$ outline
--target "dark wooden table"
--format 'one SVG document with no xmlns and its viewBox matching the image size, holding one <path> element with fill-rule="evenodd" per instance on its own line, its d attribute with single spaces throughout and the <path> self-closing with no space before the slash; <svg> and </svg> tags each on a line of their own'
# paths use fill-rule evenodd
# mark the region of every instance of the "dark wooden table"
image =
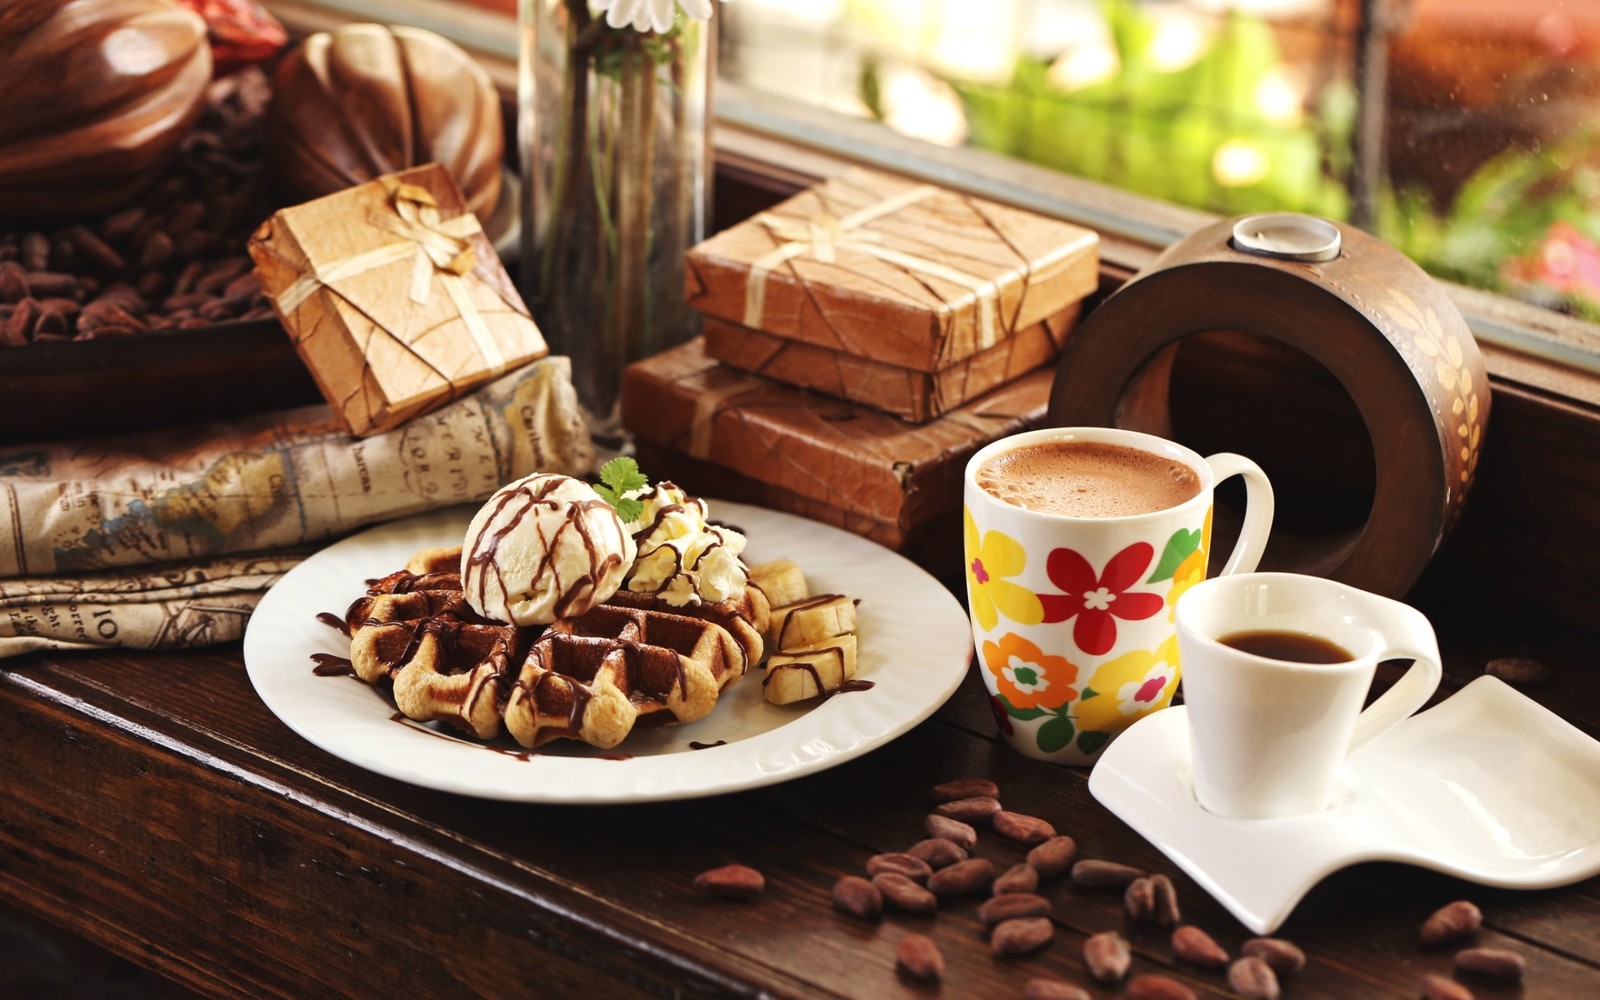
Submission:
<svg viewBox="0 0 1600 1000">
<path fill-rule="evenodd" d="M 1031 761 L 999 744 L 976 676 L 932 719 L 887 747 L 826 772 L 770 788 L 700 801 L 620 807 L 558 807 L 485 802 L 424 790 L 361 771 L 307 744 L 276 720 L 252 692 L 237 647 L 182 654 L 37 655 L 0 664 L 0 731 L 4 731 L 4 779 L 0 783 L 0 899 L 210 995 L 221 997 L 1020 997 L 1029 978 L 1049 975 L 1087 985 L 1080 945 L 1090 933 L 1116 928 L 1135 943 L 1134 972 L 1165 971 L 1205 996 L 1232 996 L 1221 974 L 1176 962 L 1164 931 L 1126 919 L 1120 894 L 1046 882 L 1058 933 L 1045 950 L 1026 958 L 992 958 L 972 903 L 946 903 L 937 915 L 862 922 L 833 910 L 829 890 L 840 875 L 860 873 L 868 856 L 919 840 L 927 787 L 953 777 L 986 776 L 999 782 L 1006 807 L 1043 817 L 1078 840 L 1081 856 L 1117 860 L 1175 876 L 1184 915 L 1233 951 L 1250 934 L 1150 845 L 1097 804 L 1087 790 L 1087 773 Z M 1476 944 L 1514 949 L 1529 963 L 1523 987 L 1471 980 L 1478 997 L 1600 997 L 1600 880 L 1537 893 L 1493 890 L 1401 865 L 1363 865 L 1331 876 L 1309 895 L 1282 930 L 1312 956 L 1306 971 L 1285 981 L 1285 997 L 1417 998 L 1424 973 L 1450 973 L 1453 948 L 1421 949 L 1416 929 L 1433 908 L 1460 897 L 1477 901 L 1487 917 Z M 1596 646 L 1578 637 L 1525 631 L 1527 623 L 1434 612 L 1451 662 L 1447 693 L 1481 672 L 1486 656 L 1535 652 L 1554 670 L 1531 694 L 1593 734 L 1600 730 L 1600 689 L 1593 672 Z M 746 904 L 704 899 L 690 890 L 696 872 L 735 861 L 765 872 L 766 893 Z M 912 930 L 932 935 L 950 966 L 942 988 L 913 984 L 895 973 L 895 942 Z M 1003 867 L 1021 859 L 1023 851 L 988 832 L 976 852 Z"/>
</svg>

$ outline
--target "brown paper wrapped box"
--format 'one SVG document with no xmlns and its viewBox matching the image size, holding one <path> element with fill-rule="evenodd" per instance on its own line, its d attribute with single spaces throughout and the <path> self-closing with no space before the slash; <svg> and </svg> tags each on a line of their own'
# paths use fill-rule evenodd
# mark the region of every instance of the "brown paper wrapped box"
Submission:
<svg viewBox="0 0 1600 1000">
<path fill-rule="evenodd" d="M 783 338 L 721 319 L 706 317 L 704 328 L 706 354 L 726 364 L 778 381 L 853 401 L 916 423 L 925 422 L 957 408 L 1055 359 L 1079 316 L 1080 305 L 1076 303 L 1048 319 L 1018 332 L 1014 337 L 936 372 L 916 371 Z"/>
<path fill-rule="evenodd" d="M 1092 292 L 1098 285 L 1098 236 L 1089 230 L 995 203 L 857 168 L 847 171 L 699 244 L 687 254 L 686 291 L 689 304 L 704 314 L 830 350 L 922 372 L 938 372 L 1046 320 Z"/>
<path fill-rule="evenodd" d="M 384 177 L 277 213 L 253 234 L 249 247 L 262 285 L 330 406 L 351 433 L 363 437 L 382 432 L 451 401 L 494 378 L 549 353 L 544 340 L 474 216 L 466 212 L 461 193 L 445 169 L 430 165 Z"/>
<path fill-rule="evenodd" d="M 934 421 L 915 426 L 885 414 L 738 371 L 706 357 L 702 340 L 698 339 L 627 367 L 623 378 L 623 422 L 637 440 L 642 466 L 654 478 L 681 478 L 683 486 L 705 494 L 762 503 L 850 529 L 921 560 L 959 550 L 962 480 L 966 462 L 983 444 L 1034 425 L 1045 413 L 1054 372 L 1040 369 Z M 929 548 L 926 542 L 947 537 L 952 549 Z"/>
</svg>

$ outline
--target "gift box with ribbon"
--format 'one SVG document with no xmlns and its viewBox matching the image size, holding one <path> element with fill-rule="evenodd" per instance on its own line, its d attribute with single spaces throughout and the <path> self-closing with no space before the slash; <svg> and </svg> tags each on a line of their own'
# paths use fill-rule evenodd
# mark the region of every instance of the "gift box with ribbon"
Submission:
<svg viewBox="0 0 1600 1000">
<path fill-rule="evenodd" d="M 874 406 L 881 402 L 869 392 L 850 388 L 874 381 L 857 377 L 855 358 L 904 372 L 942 375 L 945 404 L 958 403 L 950 387 L 968 384 L 975 395 L 996 383 L 964 379 L 957 367 L 980 356 L 989 371 L 1021 334 L 1053 321 L 1098 286 L 1098 236 L 1090 230 L 996 203 L 858 168 L 845 172 L 699 244 L 688 253 L 687 301 L 707 316 L 825 352 L 817 360 L 845 364 L 851 373 L 840 390 L 813 385 Z M 748 336 L 740 340 L 740 351 L 724 348 L 732 339 L 725 336 L 712 348 L 717 357 L 749 367 Z M 928 419 L 936 408 L 899 399 L 881 408 L 915 419 Z"/>
<path fill-rule="evenodd" d="M 1046 412 L 1054 371 L 1040 368 L 932 421 L 917 426 L 861 405 L 833 399 L 734 369 L 708 357 L 700 338 L 629 366 L 625 371 L 622 400 L 624 425 L 633 433 L 642 468 L 653 478 L 670 478 L 694 492 L 767 505 L 843 527 L 911 556 L 938 574 L 950 569 L 960 546 L 959 516 L 965 463 L 984 444 L 1036 424 Z"/>
<path fill-rule="evenodd" d="M 350 432 L 361 437 L 379 433 L 447 403 L 498 376 L 547 354 L 548 347 L 474 215 L 466 211 L 460 190 L 444 167 L 430 165 L 387 176 L 277 213 L 253 234 L 249 247 L 262 286 L 329 404 Z"/>
</svg>

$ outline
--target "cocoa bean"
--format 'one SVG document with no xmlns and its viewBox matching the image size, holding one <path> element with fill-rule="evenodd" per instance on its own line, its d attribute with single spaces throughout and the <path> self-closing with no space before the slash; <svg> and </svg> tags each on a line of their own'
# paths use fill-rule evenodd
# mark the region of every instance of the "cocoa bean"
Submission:
<svg viewBox="0 0 1600 1000">
<path fill-rule="evenodd" d="M 937 814 L 930 814 L 924 820 L 924 830 L 932 837 L 947 840 L 968 851 L 975 847 L 977 840 L 976 830 L 969 824 Z"/>
<path fill-rule="evenodd" d="M 1127 973 L 1131 965 L 1131 949 L 1128 942 L 1116 931 L 1106 931 L 1092 935 L 1084 942 L 1083 951 L 1085 962 L 1090 975 L 1096 981 L 1109 984 L 1121 980 Z"/>
<path fill-rule="evenodd" d="M 15 303 L 29 295 L 29 288 L 25 278 L 25 269 L 16 261 L 0 261 L 0 302 Z"/>
<path fill-rule="evenodd" d="M 723 899 L 746 900 L 753 898 L 764 890 L 765 882 L 764 877 L 758 870 L 742 865 L 730 864 L 702 872 L 694 878 L 694 888 L 699 893 Z"/>
<path fill-rule="evenodd" d="M 1482 947 L 1461 950 L 1453 957 L 1456 970 L 1469 972 L 1511 982 L 1521 981 L 1525 972 L 1525 960 L 1521 955 L 1505 949 Z"/>
<path fill-rule="evenodd" d="M 1465 985 L 1440 975 L 1429 974 L 1424 977 L 1422 993 L 1424 1000 L 1474 1000 L 1474 995 Z"/>
<path fill-rule="evenodd" d="M 197 309 L 198 315 L 215 323 L 224 321 L 233 317 L 237 311 L 237 305 L 225 299 L 214 299 Z"/>
<path fill-rule="evenodd" d="M 990 823 L 996 832 L 1009 839 L 1028 846 L 1036 846 L 1056 836 L 1056 831 L 1050 823 L 1037 817 L 1005 810 L 1001 810 L 990 816 Z"/>
<path fill-rule="evenodd" d="M 995 877 L 994 865 L 984 858 L 970 858 L 932 872 L 926 887 L 941 899 L 972 895 L 983 891 L 991 885 Z"/>
<path fill-rule="evenodd" d="M 1014 956 L 1026 954 L 1044 947 L 1054 936 L 1055 926 L 1048 917 L 1024 917 L 1001 921 L 992 928 L 990 936 L 990 948 L 994 954 L 1002 956 Z"/>
<path fill-rule="evenodd" d="M 127 263 L 120 254 L 91 230 L 81 224 L 68 227 L 62 231 L 62 237 L 72 244 L 75 252 L 75 259 L 89 266 L 112 272 L 121 271 Z"/>
<path fill-rule="evenodd" d="M 1180 959 L 1198 965 L 1210 968 L 1222 968 L 1229 964 L 1229 955 L 1210 935 L 1198 927 L 1191 925 L 1176 928 L 1171 937 L 1171 944 L 1174 952 Z"/>
<path fill-rule="evenodd" d="M 171 239 L 176 239 L 196 229 L 206 216 L 206 206 L 199 201 L 191 200 L 179 203 L 169 215 L 165 230 Z"/>
<path fill-rule="evenodd" d="M 971 824 L 987 823 L 1002 807 L 997 799 L 986 797 L 972 797 L 938 804 L 933 810 L 935 814 L 947 817 Z"/>
<path fill-rule="evenodd" d="M 925 883 L 932 872 L 932 868 L 927 862 L 908 853 L 900 852 L 890 852 L 876 855 L 868 859 L 865 868 L 869 877 L 886 872 L 894 872 L 919 883 Z"/>
<path fill-rule="evenodd" d="M 1514 686 L 1530 687 L 1538 685 L 1548 678 L 1549 668 L 1545 663 L 1529 658 L 1508 657 L 1493 659 L 1487 662 L 1484 672 Z"/>
<path fill-rule="evenodd" d="M 880 890 L 885 905 L 904 912 L 922 914 L 934 912 L 938 907 L 938 898 L 929 890 L 906 876 L 896 872 L 887 871 L 873 875 L 869 881 Z"/>
<path fill-rule="evenodd" d="M 834 907 L 840 911 L 863 920 L 875 921 L 881 916 L 883 905 L 883 898 L 879 889 L 866 879 L 856 876 L 844 876 L 835 883 L 831 894 Z"/>
<path fill-rule="evenodd" d="M 1470 901 L 1459 900 L 1442 907 L 1429 916 L 1420 929 L 1421 944 L 1425 947 L 1433 947 L 1473 933 L 1482 926 L 1482 914 L 1478 907 Z"/>
<path fill-rule="evenodd" d="M 1057 835 L 1032 848 L 1027 854 L 1026 861 L 1044 877 L 1052 877 L 1066 871 L 1076 857 L 1076 844 L 1071 836 Z"/>
<path fill-rule="evenodd" d="M 1160 927 L 1171 928 L 1177 926 L 1181 918 L 1181 912 L 1178 903 L 1176 889 L 1170 878 L 1162 874 L 1149 876 L 1154 895 L 1153 908 L 1153 919 Z"/>
<path fill-rule="evenodd" d="M 52 240 L 47 262 L 46 270 L 65 272 L 73 271 L 78 262 L 76 250 L 72 242 L 63 236 L 59 236 Z"/>
<path fill-rule="evenodd" d="M 1035 978 L 1029 980 L 1024 989 L 1024 1000 L 1092 1000 L 1091 995 L 1082 988 L 1062 980 Z"/>
<path fill-rule="evenodd" d="M 195 310 L 213 301 L 213 296 L 199 292 L 181 293 L 176 293 L 166 297 L 161 304 L 162 309 L 172 312 L 183 310 Z"/>
<path fill-rule="evenodd" d="M 144 299 L 136 288 L 124 282 L 116 282 L 108 286 L 97 296 L 100 300 L 113 303 L 131 314 L 137 314 L 147 307 Z"/>
<path fill-rule="evenodd" d="M 262 304 L 254 307 L 239 315 L 239 320 L 262 320 L 274 318 L 276 314 L 274 308 L 269 304 Z"/>
<path fill-rule="evenodd" d="M 50 265 L 51 241 L 43 233 L 31 231 L 24 234 L 20 245 L 21 249 L 20 260 L 24 268 L 30 271 L 47 271 Z"/>
<path fill-rule="evenodd" d="M 1033 893 L 1009 893 L 995 896 L 986 901 L 978 908 L 977 915 L 986 927 L 990 927 L 1005 920 L 1023 917 L 1049 916 L 1054 908 L 1048 899 Z"/>
<path fill-rule="evenodd" d="M 1147 877 L 1140 877 L 1130 882 L 1124 891 L 1124 907 L 1129 916 L 1136 921 L 1150 919 L 1155 913 L 1155 893 L 1151 880 Z"/>
<path fill-rule="evenodd" d="M 219 247 L 218 240 L 214 234 L 204 231 L 193 231 L 174 238 L 173 260 L 177 262 L 186 262 L 190 260 L 208 258 L 215 254 Z"/>
<path fill-rule="evenodd" d="M 145 269 L 154 271 L 163 267 L 173 257 L 174 247 L 172 238 L 163 230 L 157 229 L 151 233 L 141 246 L 139 252 L 139 262 Z"/>
<path fill-rule="evenodd" d="M 232 256 L 211 263 L 206 270 L 203 285 L 197 286 L 199 290 L 216 291 L 250 270 L 251 262 L 249 258 L 240 256 Z"/>
<path fill-rule="evenodd" d="M 931 802 L 940 803 L 975 797 L 999 798 L 999 789 L 995 783 L 985 779 L 969 778 L 945 782 L 932 787 L 929 797 Z"/>
<path fill-rule="evenodd" d="M 896 947 L 896 961 L 899 968 L 910 977 L 921 980 L 937 981 L 943 978 L 945 971 L 945 961 L 936 943 L 925 934 L 909 933 L 902 937 Z"/>
<path fill-rule="evenodd" d="M 1087 859 L 1076 862 L 1072 867 L 1071 878 L 1075 884 L 1089 888 L 1121 889 L 1135 879 L 1145 875 L 1141 870 L 1131 866 L 1102 860 Z"/>
<path fill-rule="evenodd" d="M 41 270 L 30 270 L 25 276 L 29 293 L 35 298 L 62 297 L 72 296 L 78 289 L 78 279 L 73 275 L 64 273 Z"/>
<path fill-rule="evenodd" d="M 3 325 L 0 329 L 0 340 L 6 347 L 22 347 L 32 342 L 34 327 L 37 321 L 37 305 L 34 299 L 24 298 L 13 306 Z"/>
<path fill-rule="evenodd" d="M 1228 967 L 1227 978 L 1230 986 L 1238 996 L 1246 1000 L 1279 1000 L 1280 988 L 1275 972 L 1262 958 L 1246 956 L 1235 961 Z"/>
<path fill-rule="evenodd" d="M 1142 974 L 1133 977 L 1128 983 L 1124 994 L 1125 1000 L 1197 1000 L 1196 994 L 1186 985 L 1170 977 L 1158 974 Z"/>
<path fill-rule="evenodd" d="M 155 301 L 161 298 L 162 290 L 167 287 L 168 276 L 164 271 L 150 270 L 140 276 L 136 286 L 138 295 L 142 298 L 149 301 Z"/>
<path fill-rule="evenodd" d="M 1260 937 L 1247 940 L 1241 946 L 1242 954 L 1261 958 L 1278 974 L 1291 974 L 1301 971 L 1306 964 L 1306 956 L 1302 949 L 1287 940 L 1275 938 Z"/>
<path fill-rule="evenodd" d="M 38 306 L 38 311 L 33 330 L 34 337 L 44 334 L 69 336 L 74 332 L 72 318 L 78 307 L 77 303 L 69 299 L 57 299 L 42 300 Z M 59 303 L 66 303 L 71 309 L 63 308 Z"/>
<path fill-rule="evenodd" d="M 907 849 L 905 853 L 927 863 L 934 870 L 968 857 L 968 852 L 951 841 L 940 838 L 930 838 L 918 842 Z"/>
<path fill-rule="evenodd" d="M 120 211 L 105 218 L 101 223 L 100 232 L 105 239 L 114 243 L 124 243 L 145 220 L 146 212 L 142 206 L 135 206 Z"/>
<path fill-rule="evenodd" d="M 173 295 L 184 295 L 196 291 L 197 284 L 206 273 L 206 266 L 203 261 L 193 260 L 185 266 L 174 281 L 173 288 Z"/>
<path fill-rule="evenodd" d="M 142 331 L 146 325 L 115 302 L 104 298 L 100 298 L 84 305 L 79 313 L 78 326 L 79 332 L 97 331 L 105 327 L 123 327 L 133 331 Z"/>
<path fill-rule="evenodd" d="M 177 323 L 179 329 L 186 329 L 206 327 L 214 325 L 212 321 L 199 316 L 191 316 Z"/>
<path fill-rule="evenodd" d="M 992 890 L 995 895 L 1018 893 L 1032 893 L 1037 889 L 1039 880 L 1038 872 L 1032 866 L 1025 863 L 1020 863 L 1013 866 L 999 876 L 993 884 Z"/>
</svg>

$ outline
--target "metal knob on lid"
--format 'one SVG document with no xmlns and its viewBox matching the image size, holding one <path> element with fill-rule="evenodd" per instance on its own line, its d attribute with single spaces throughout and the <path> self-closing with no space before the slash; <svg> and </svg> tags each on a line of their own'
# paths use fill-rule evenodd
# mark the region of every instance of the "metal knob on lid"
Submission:
<svg viewBox="0 0 1600 1000">
<path fill-rule="evenodd" d="M 1341 255 L 1341 234 L 1339 228 L 1329 221 L 1311 216 L 1289 213 L 1273 213 L 1246 217 L 1234 223 L 1231 242 L 1235 249 L 1248 253 L 1284 260 L 1304 262 L 1319 262 L 1333 260 Z"/>
</svg>

